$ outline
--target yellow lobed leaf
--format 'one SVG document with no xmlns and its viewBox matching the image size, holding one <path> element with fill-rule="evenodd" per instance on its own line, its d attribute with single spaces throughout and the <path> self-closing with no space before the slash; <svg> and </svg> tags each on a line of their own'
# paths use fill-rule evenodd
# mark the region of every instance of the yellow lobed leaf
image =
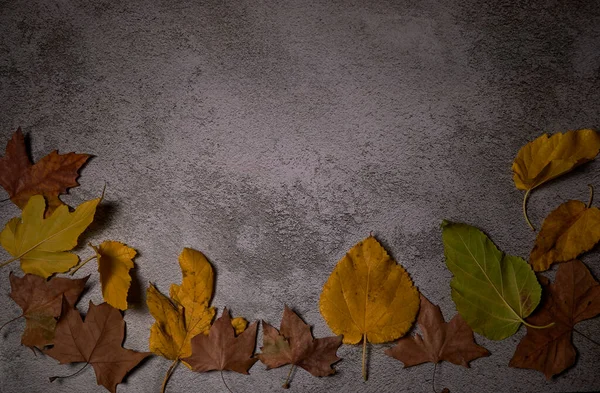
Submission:
<svg viewBox="0 0 600 393">
<path fill-rule="evenodd" d="M 564 203 L 550 213 L 543 223 L 530 255 L 529 261 L 535 271 L 545 271 L 554 263 L 569 261 L 592 248 L 600 239 L 600 209 L 594 207 L 588 208 L 583 202 L 572 200 Z"/>
<path fill-rule="evenodd" d="M 371 236 L 355 245 L 338 263 L 323 288 L 320 300 L 320 310 L 323 317 L 334 333 L 343 336 L 343 342 L 347 344 L 358 344 L 364 336 L 369 343 L 382 343 L 392 341 L 404 335 L 412 326 L 419 308 L 419 294 L 406 271 L 391 258 L 377 240 Z"/>
<path fill-rule="evenodd" d="M 21 218 L 14 218 L 9 221 L 0 235 L 0 244 L 13 256 L 13 260 L 20 260 L 22 270 L 26 273 L 34 274 L 46 278 L 55 273 L 61 273 L 67 271 L 78 263 L 77 255 L 67 252 L 77 245 L 77 239 L 93 220 L 96 208 L 102 198 L 97 198 L 80 204 L 73 212 L 69 212 L 69 208 L 65 205 L 59 206 L 48 219 L 44 219 L 46 204 L 43 196 L 37 195 L 30 198 L 23 210 Z"/>
<path fill-rule="evenodd" d="M 198 334 L 208 334 L 211 322 L 215 314 L 214 308 L 208 306 L 212 296 L 214 277 L 212 267 L 201 252 L 186 247 L 179 257 L 179 261 L 183 276 L 182 285 L 173 284 L 170 289 L 171 300 L 163 295 L 151 284 L 147 292 L 147 302 L 150 312 L 156 321 L 151 327 L 150 340 L 150 350 L 155 353 L 171 360 L 175 360 L 191 356 L 191 339 Z"/>
<path fill-rule="evenodd" d="M 127 296 L 131 281 L 129 270 L 133 268 L 134 264 L 132 260 L 136 256 L 136 251 L 122 243 L 115 241 L 105 241 L 97 247 L 92 246 L 96 252 L 102 290 L 104 300 L 112 306 L 123 311 L 127 309 Z"/>
<path fill-rule="evenodd" d="M 573 169 L 577 166 L 594 159 L 600 150 L 600 136 L 596 131 L 589 129 L 582 129 L 563 133 L 557 133 L 549 137 L 546 133 L 524 146 L 519 151 L 512 165 L 513 177 L 516 187 L 522 190 L 530 190 Z"/>
</svg>

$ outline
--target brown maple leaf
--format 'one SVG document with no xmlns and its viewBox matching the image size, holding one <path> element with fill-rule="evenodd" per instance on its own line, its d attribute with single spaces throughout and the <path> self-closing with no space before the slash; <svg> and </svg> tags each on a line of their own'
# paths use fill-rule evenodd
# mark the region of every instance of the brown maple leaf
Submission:
<svg viewBox="0 0 600 393">
<path fill-rule="evenodd" d="M 289 364 L 300 367 L 318 377 L 334 374 L 333 364 L 341 359 L 335 354 L 342 342 L 342 336 L 335 336 L 317 339 L 313 338 L 310 327 L 295 313 L 285 305 L 280 331 L 263 321 L 263 347 L 257 357 L 270 369 Z M 283 387 L 289 387 L 288 380 Z"/>
<path fill-rule="evenodd" d="M 254 351 L 257 331 L 257 321 L 252 324 L 237 337 L 235 335 L 234 328 L 231 323 L 231 318 L 228 309 L 225 308 L 221 317 L 217 319 L 211 327 L 208 336 L 201 334 L 196 335 L 191 341 L 192 349 L 192 356 L 180 360 L 189 364 L 193 371 L 199 372 L 231 370 L 243 374 L 247 374 L 250 367 L 258 360 L 252 357 Z"/>
<path fill-rule="evenodd" d="M 22 210 L 31 196 L 41 194 L 47 199 L 46 217 L 50 216 L 55 209 L 64 203 L 59 199 L 59 194 L 65 194 L 70 187 L 78 186 L 77 180 L 79 168 L 89 159 L 90 155 L 72 153 L 60 154 L 55 150 L 41 159 L 35 164 L 31 163 L 27 154 L 23 134 L 19 128 L 8 143 L 4 157 L 0 158 L 0 184 L 7 192 L 12 202 L 16 204 Z"/>
<path fill-rule="evenodd" d="M 489 351 L 475 343 L 473 331 L 459 314 L 455 315 L 450 322 L 445 322 L 439 307 L 434 305 L 425 297 L 421 294 L 420 299 L 421 304 L 417 320 L 422 336 L 418 334 L 400 339 L 395 346 L 385 351 L 386 354 L 402 362 L 405 368 L 428 362 L 436 364 L 442 361 L 448 361 L 457 365 L 469 367 L 469 362 L 478 358 L 489 355 Z"/>
<path fill-rule="evenodd" d="M 11 287 L 10 297 L 19 305 L 24 312 L 16 319 L 24 317 L 26 321 L 26 326 L 21 339 L 21 343 L 29 347 L 36 347 L 41 348 L 53 342 L 56 325 L 56 319 L 61 315 L 63 296 L 70 305 L 74 305 L 82 292 L 89 276 L 79 279 L 71 279 L 55 277 L 48 281 L 41 277 L 30 274 L 20 277 L 16 276 L 11 272 L 9 276 Z"/>
<path fill-rule="evenodd" d="M 57 325 L 53 347 L 45 352 L 50 356 L 58 360 L 61 364 L 77 362 L 85 362 L 93 366 L 98 384 L 104 386 L 112 393 L 116 393 L 116 385 L 120 383 L 126 374 L 151 353 L 147 352 L 138 352 L 121 347 L 124 337 L 125 322 L 119 310 L 105 303 L 96 306 L 90 300 L 88 312 L 84 322 L 76 309 L 71 306 L 64 300 L 62 315 Z"/>
<path fill-rule="evenodd" d="M 532 324 L 547 324 L 554 321 L 554 326 L 543 329 L 533 329 L 527 326 L 527 333 L 518 345 L 514 355 L 509 364 L 510 367 L 533 369 L 542 372 L 549 379 L 572 366 L 576 358 L 576 351 L 572 343 L 572 333 L 575 329 L 575 325 L 584 320 L 592 318 L 600 314 L 600 285 L 593 277 L 585 265 L 580 260 L 574 260 L 560 265 L 553 284 L 549 284 L 547 279 L 540 277 L 547 296 L 541 308 L 532 316 L 527 321 Z"/>
</svg>

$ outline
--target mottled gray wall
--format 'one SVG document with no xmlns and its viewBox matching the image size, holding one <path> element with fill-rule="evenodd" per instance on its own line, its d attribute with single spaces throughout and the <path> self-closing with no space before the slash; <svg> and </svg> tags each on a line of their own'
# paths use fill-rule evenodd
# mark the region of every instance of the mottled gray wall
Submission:
<svg viewBox="0 0 600 393">
<path fill-rule="evenodd" d="M 373 232 L 410 273 L 418 288 L 450 317 L 456 312 L 449 291 L 450 274 L 444 264 L 439 225 L 443 218 L 471 223 L 484 229 L 504 251 L 527 257 L 535 236 L 521 219 L 521 194 L 512 183 L 510 165 L 519 147 L 544 132 L 600 126 L 600 6 L 593 0 L 535 1 L 450 0 L 444 1 L 93 1 L 1 0 L 0 5 L 0 146 L 19 125 L 30 135 L 32 155 L 36 160 L 54 149 L 91 153 L 96 156 L 82 171 L 81 186 L 64 199 L 72 205 L 99 195 L 106 183 L 106 198 L 91 231 L 83 241 L 122 240 L 139 250 L 133 290 L 133 306 L 126 314 L 128 347 L 147 351 L 151 318 L 143 301 L 149 280 L 166 293 L 170 284 L 181 279 L 176 257 L 185 245 L 205 252 L 218 272 L 213 306 L 230 306 L 235 314 L 279 324 L 284 302 L 296 309 L 320 336 L 331 334 L 317 310 L 321 288 L 336 263 L 352 245 Z M 524 331 L 499 343 L 477 337 L 494 355 L 474 362 L 469 370 L 445 363 L 438 368 L 437 385 L 454 391 L 560 391 L 600 389 L 599 349 L 578 335 L 573 338 L 580 355 L 576 367 L 550 382 L 537 372 L 507 368 L 508 362 Z M 337 376 L 318 379 L 301 370 L 293 378 L 292 392 L 429 392 L 433 365 L 403 370 L 400 363 L 384 355 L 385 344 L 371 348 L 369 382 L 360 380 L 360 347 L 343 346 Z M 47 377 L 76 370 L 19 346 L 22 321 L 3 329 L 0 342 L 0 391 L 5 392 L 102 392 L 90 368 L 75 378 L 49 384 Z M 549 211 L 568 198 L 587 199 L 587 183 L 600 187 L 599 163 L 595 161 L 533 193 L 530 205 L 531 218 L 538 224 Z M 121 392 L 157 392 L 170 362 L 153 356 L 117 389 Z M 267 372 L 257 363 L 249 376 L 225 375 L 235 392 L 277 391 L 288 369 Z M 168 392 L 223 392 L 219 374 L 195 374 L 181 366 L 172 377 Z M 8 299 L 8 270 L 0 271 L 0 322 L 19 314 L 19 308 Z M 101 301 L 97 274 L 92 263 L 81 270 L 92 275 L 91 286 L 80 306 Z M 14 205 L 0 204 L 0 224 L 20 213 Z M 600 335 L 600 322 L 594 319 L 578 326 L 591 337 Z M 583 258 L 598 276 L 600 272 L 599 254 L 595 252 Z"/>
</svg>

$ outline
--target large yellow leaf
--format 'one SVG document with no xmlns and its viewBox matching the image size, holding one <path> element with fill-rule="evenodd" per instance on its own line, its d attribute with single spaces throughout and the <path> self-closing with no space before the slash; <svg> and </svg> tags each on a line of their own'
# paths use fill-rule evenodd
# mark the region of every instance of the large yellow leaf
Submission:
<svg viewBox="0 0 600 393">
<path fill-rule="evenodd" d="M 338 263 L 323 288 L 320 300 L 320 310 L 323 317 L 334 333 L 343 336 L 343 342 L 347 344 L 356 344 L 363 340 L 363 375 L 366 379 L 364 365 L 364 352 L 367 341 L 375 344 L 388 342 L 403 336 L 412 326 L 419 308 L 419 294 L 406 271 L 391 258 L 375 238 L 371 236 L 355 245 Z"/>
<path fill-rule="evenodd" d="M 37 195 L 30 198 L 23 210 L 21 218 L 14 218 L 9 221 L 0 235 L 0 244 L 14 257 L 0 266 L 3 266 L 13 261 L 20 260 L 22 270 L 26 273 L 34 274 L 46 278 L 55 273 L 65 272 L 77 264 L 78 260 L 77 255 L 67 252 L 77 245 L 77 239 L 93 220 L 96 208 L 102 198 L 97 198 L 83 203 L 70 213 L 66 205 L 59 206 L 48 219 L 44 219 L 46 204 L 43 196 Z"/>
<path fill-rule="evenodd" d="M 593 207 L 588 207 L 581 201 L 571 200 L 562 204 L 556 209 L 550 213 L 543 223 L 532 250 L 529 261 L 535 271 L 545 271 L 554 263 L 569 261 L 592 248 L 600 239 L 600 209 Z"/>
<path fill-rule="evenodd" d="M 122 243 L 115 241 L 105 241 L 97 247 L 92 246 L 96 252 L 101 285 L 104 300 L 114 307 L 123 310 L 127 310 L 127 296 L 131 281 L 129 270 L 135 266 L 132 260 L 136 256 L 136 251 Z"/>
<path fill-rule="evenodd" d="M 208 306 L 212 296 L 214 278 L 212 267 L 201 252 L 186 247 L 179 257 L 179 261 L 183 276 L 182 285 L 172 284 L 170 291 L 170 299 L 163 295 L 151 284 L 147 292 L 147 302 L 150 312 L 156 321 L 152 326 L 150 336 L 150 351 L 174 361 L 191 355 L 191 339 L 196 335 L 202 333 L 207 335 L 215 312 L 214 308 Z"/>
<path fill-rule="evenodd" d="M 533 226 L 527 217 L 526 208 L 527 199 L 531 191 L 542 184 L 570 171 L 574 168 L 595 158 L 600 149 L 600 136 L 596 131 L 589 129 L 584 129 L 573 131 L 569 131 L 564 134 L 558 132 L 550 137 L 544 134 L 520 149 L 512 165 L 513 179 L 517 188 L 526 191 L 523 202 L 523 212 L 526 220 L 533 230 Z"/>
</svg>

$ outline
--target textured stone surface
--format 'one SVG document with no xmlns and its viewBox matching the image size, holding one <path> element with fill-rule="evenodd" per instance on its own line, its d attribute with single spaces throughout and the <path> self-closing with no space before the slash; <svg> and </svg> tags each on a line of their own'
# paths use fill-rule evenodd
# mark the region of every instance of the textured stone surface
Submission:
<svg viewBox="0 0 600 393">
<path fill-rule="evenodd" d="M 439 224 L 443 218 L 471 223 L 485 230 L 502 250 L 526 257 L 535 239 L 520 216 L 521 193 L 512 186 L 510 164 L 520 146 L 544 132 L 600 126 L 600 7 L 592 1 L 270 1 L 77 1 L 5 0 L 0 3 L 0 145 L 18 125 L 30 136 L 32 155 L 36 160 L 54 149 L 91 153 L 97 156 L 82 170 L 81 186 L 64 199 L 73 205 L 99 195 L 106 183 L 106 199 L 83 243 L 111 239 L 123 241 L 137 249 L 132 309 L 124 315 L 128 325 L 126 347 L 146 351 L 151 320 L 143 301 L 149 280 L 166 293 L 171 282 L 181 282 L 176 256 L 186 246 L 204 251 L 218 272 L 213 305 L 232 308 L 234 314 L 279 324 L 284 302 L 297 310 L 320 337 L 331 333 L 318 312 L 319 291 L 336 263 L 352 245 L 373 232 L 408 271 L 422 292 L 450 317 L 456 311 L 450 297 L 450 274 L 444 265 Z M 577 334 L 573 340 L 580 354 L 576 367 L 551 382 L 535 371 L 510 369 L 507 365 L 523 330 L 501 343 L 476 337 L 493 355 L 473 362 L 471 370 L 444 363 L 437 368 L 436 385 L 454 391 L 565 391 L 600 390 L 597 362 L 600 349 Z M 383 345 L 370 348 L 370 382 L 360 379 L 360 347 L 343 346 L 337 376 L 317 379 L 300 369 L 294 376 L 292 392 L 431 392 L 432 364 L 402 370 L 401 363 L 385 356 Z M 62 366 L 19 345 L 23 322 L 14 322 L 0 333 L 0 392 L 102 392 L 90 368 L 73 378 L 49 384 L 48 376 L 69 374 L 79 366 Z M 530 215 L 537 225 L 549 211 L 568 198 L 587 199 L 587 183 L 600 187 L 599 162 L 594 162 L 532 193 Z M 288 369 L 266 371 L 259 362 L 248 376 L 228 373 L 225 377 L 234 391 L 278 391 Z M 170 362 L 154 356 L 130 375 L 118 392 L 157 392 Z M 168 392 L 224 392 L 219 374 L 195 374 L 181 366 L 173 375 Z M 0 270 L 0 322 L 18 315 L 19 309 L 8 297 L 8 272 L 18 265 Z M 98 275 L 92 262 L 80 272 L 93 275 L 81 305 L 101 301 Z M 0 224 L 19 213 L 16 206 L 0 204 Z M 578 325 L 589 336 L 600 335 L 599 319 Z M 599 275 L 599 253 L 593 252 L 583 259 Z M 82 247 L 79 254 L 84 258 L 92 251 Z"/>
</svg>

